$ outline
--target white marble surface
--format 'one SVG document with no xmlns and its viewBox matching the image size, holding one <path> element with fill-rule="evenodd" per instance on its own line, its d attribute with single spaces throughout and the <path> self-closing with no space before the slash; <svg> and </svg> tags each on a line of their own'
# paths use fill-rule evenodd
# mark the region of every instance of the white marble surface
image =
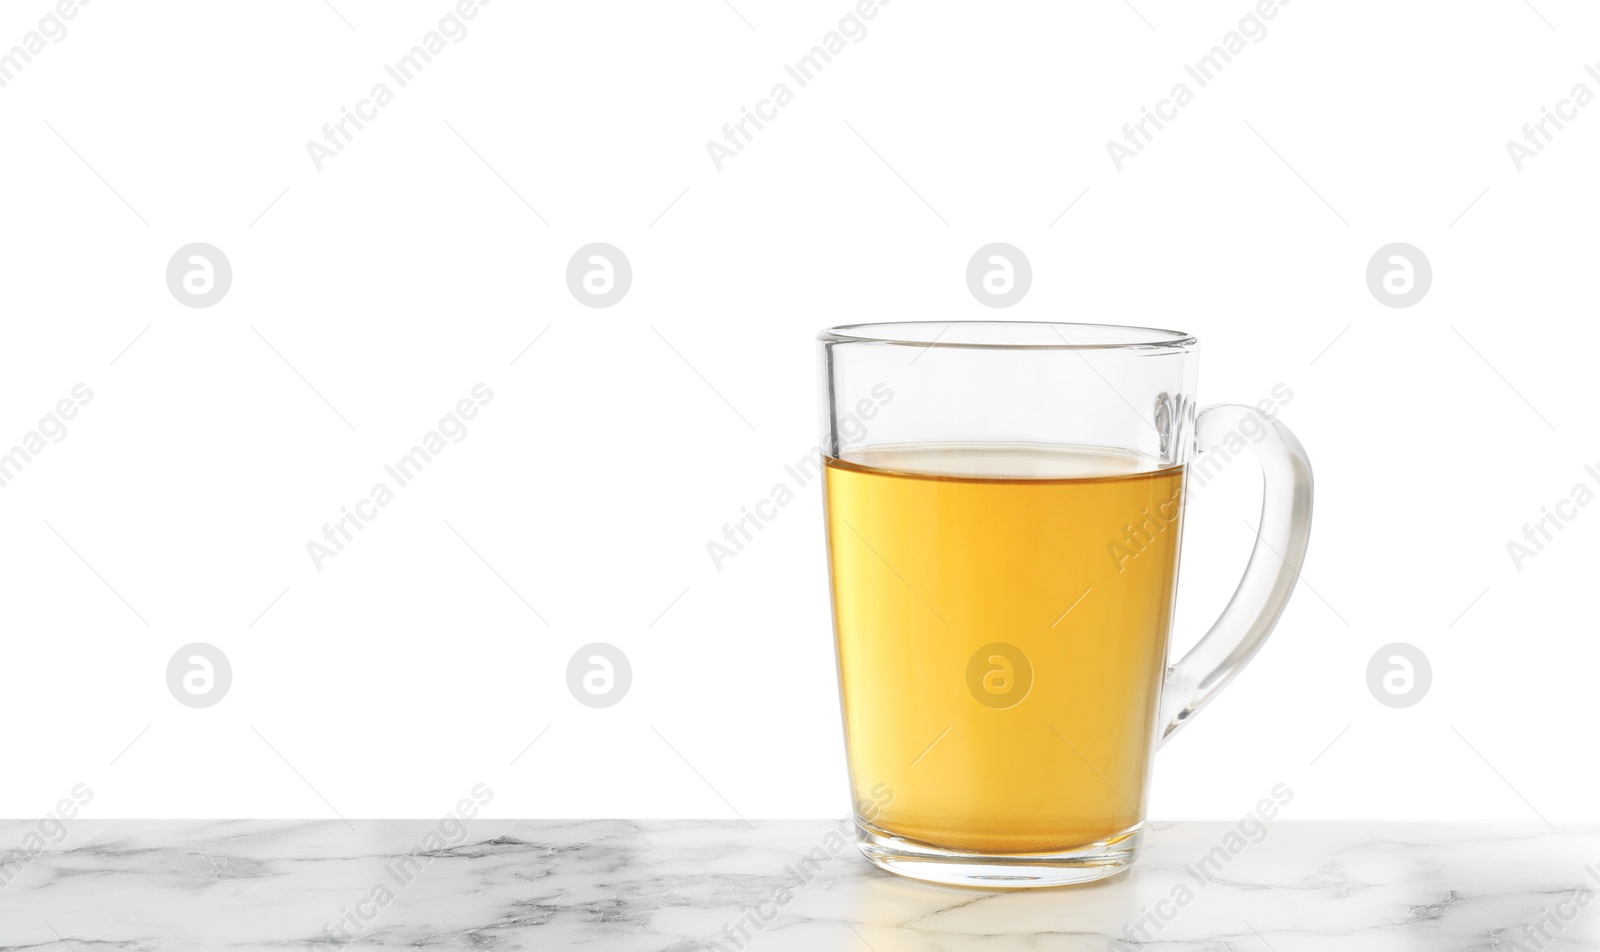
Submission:
<svg viewBox="0 0 1600 952">
<path fill-rule="evenodd" d="M 283 950 L 312 946 L 345 913 L 373 914 L 369 921 L 346 920 L 350 948 L 589 949 L 607 952 L 686 952 L 697 949 L 812 950 L 1173 950 L 1548 950 L 1600 948 L 1600 829 L 1275 821 L 1258 842 L 1247 842 L 1209 883 L 1185 872 L 1236 829 L 1229 823 L 1153 824 L 1137 868 L 1100 884 L 1049 890 L 991 892 L 926 885 L 876 871 L 850 845 L 801 885 L 793 872 L 804 853 L 825 845 L 834 821 L 542 821 L 478 819 L 435 844 L 426 841 L 437 822 L 410 821 L 74 821 L 61 841 L 33 855 L 15 851 L 38 823 L 0 822 L 0 924 L 0 950 Z M 432 845 L 408 885 L 388 873 L 397 858 Z M 364 904 L 381 884 L 393 899 Z"/>
</svg>

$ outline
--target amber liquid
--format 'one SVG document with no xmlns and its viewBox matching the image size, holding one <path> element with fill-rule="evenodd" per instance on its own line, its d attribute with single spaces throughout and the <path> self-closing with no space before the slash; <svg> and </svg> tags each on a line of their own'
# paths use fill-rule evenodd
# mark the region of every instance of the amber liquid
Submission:
<svg viewBox="0 0 1600 952">
<path fill-rule="evenodd" d="M 850 451 L 826 464 L 827 514 L 837 645 L 851 775 L 857 803 L 887 800 L 870 824 L 889 834 L 952 850 L 1005 854 L 1072 851 L 1129 835 L 1141 825 L 1176 582 L 1181 530 L 1183 468 L 1152 469 L 1152 461 L 1118 450 L 1026 444 L 919 444 Z"/>
</svg>

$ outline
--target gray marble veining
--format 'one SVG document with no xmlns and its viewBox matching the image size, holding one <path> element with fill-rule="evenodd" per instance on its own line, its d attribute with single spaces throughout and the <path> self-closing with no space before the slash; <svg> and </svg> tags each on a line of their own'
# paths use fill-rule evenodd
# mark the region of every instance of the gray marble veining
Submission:
<svg viewBox="0 0 1600 952">
<path fill-rule="evenodd" d="M 616 952 L 855 950 L 862 952 L 1123 949 L 1289 952 L 1293 950 L 1551 950 L 1600 947 L 1600 828 L 1280 822 L 1244 838 L 1234 823 L 1152 824 L 1140 863 L 1130 872 L 1093 885 L 1047 890 L 993 892 L 928 885 L 880 873 L 837 837 L 838 821 L 529 821 L 480 818 L 469 821 L 72 821 L 64 836 L 30 822 L 0 824 L 0 950 L 275 950 L 307 948 L 583 949 Z"/>
</svg>

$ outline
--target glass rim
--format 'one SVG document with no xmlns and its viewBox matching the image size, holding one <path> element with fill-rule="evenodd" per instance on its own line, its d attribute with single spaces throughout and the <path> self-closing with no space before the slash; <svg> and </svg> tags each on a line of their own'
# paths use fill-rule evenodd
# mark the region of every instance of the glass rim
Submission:
<svg viewBox="0 0 1600 952">
<path fill-rule="evenodd" d="M 874 322 L 835 326 L 819 332 L 817 339 L 826 344 L 870 343 L 927 348 L 931 347 L 988 350 L 1110 350 L 1123 349 L 1188 351 L 1199 345 L 1196 337 L 1180 331 L 1132 325 L 1035 321 L 952 320 L 933 321 Z M 1057 340 L 1039 340 L 1040 331 L 1049 328 Z"/>
</svg>

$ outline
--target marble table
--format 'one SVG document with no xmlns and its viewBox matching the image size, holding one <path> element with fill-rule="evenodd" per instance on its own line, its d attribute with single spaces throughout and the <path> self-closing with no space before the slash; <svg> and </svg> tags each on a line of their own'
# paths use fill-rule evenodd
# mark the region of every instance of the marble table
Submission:
<svg viewBox="0 0 1600 952">
<path fill-rule="evenodd" d="M 477 818 L 470 821 L 71 821 L 64 829 L 6 820 L 0 827 L 0 951 L 206 950 L 385 948 L 639 952 L 834 950 L 1233 950 L 1239 952 L 1438 950 L 1551 950 L 1600 948 L 1600 828 L 1276 821 L 1262 832 L 1223 822 L 1152 823 L 1141 862 L 1131 871 L 1097 884 L 1045 890 L 988 891 L 927 885 L 880 872 L 831 834 L 839 821 L 532 821 Z"/>
</svg>

